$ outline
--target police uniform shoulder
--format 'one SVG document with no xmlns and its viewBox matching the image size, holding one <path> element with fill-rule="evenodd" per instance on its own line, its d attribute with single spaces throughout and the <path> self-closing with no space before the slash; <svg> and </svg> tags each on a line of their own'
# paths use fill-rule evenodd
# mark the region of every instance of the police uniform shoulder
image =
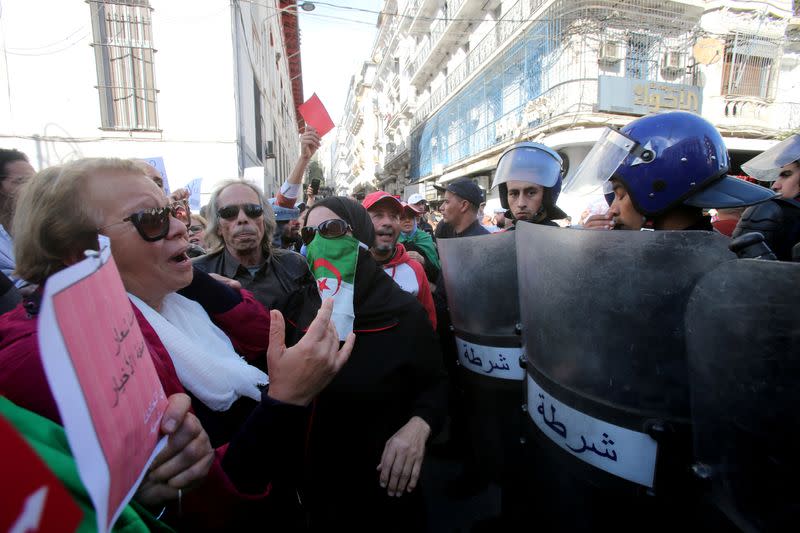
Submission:
<svg viewBox="0 0 800 533">
<path fill-rule="evenodd" d="M 796 199 L 781 198 L 777 198 L 772 201 L 778 204 L 782 208 L 793 210 L 800 210 L 800 200 Z M 766 203 L 771 203 L 770 201 Z"/>
<path fill-rule="evenodd" d="M 781 218 L 782 214 L 782 204 L 781 199 L 774 199 L 769 201 L 763 202 L 749 207 L 742 216 L 742 219 L 756 222 L 767 219 L 774 220 Z"/>
</svg>

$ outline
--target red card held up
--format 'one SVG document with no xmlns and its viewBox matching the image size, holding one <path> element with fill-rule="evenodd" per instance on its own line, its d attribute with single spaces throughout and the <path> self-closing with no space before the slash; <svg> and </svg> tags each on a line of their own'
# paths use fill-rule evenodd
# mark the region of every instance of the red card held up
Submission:
<svg viewBox="0 0 800 533">
<path fill-rule="evenodd" d="M 298 109 L 303 118 L 309 126 L 313 127 L 321 137 L 333 129 L 335 125 L 324 106 L 315 92 L 307 101 L 299 106 Z"/>
<path fill-rule="evenodd" d="M 0 531 L 35 531 L 39 533 L 71 532 L 76 530 L 82 518 L 83 513 L 64 486 L 8 421 L 0 415 L 0 469 L 3 473 L 0 483 L 0 497 L 3 503 L 0 507 Z"/>
</svg>

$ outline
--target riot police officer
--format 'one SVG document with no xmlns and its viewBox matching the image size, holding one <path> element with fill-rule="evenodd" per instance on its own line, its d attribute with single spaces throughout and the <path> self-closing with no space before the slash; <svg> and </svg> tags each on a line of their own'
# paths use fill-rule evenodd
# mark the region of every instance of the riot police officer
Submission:
<svg viewBox="0 0 800 533">
<path fill-rule="evenodd" d="M 513 231 L 518 221 L 522 221 L 553 226 L 558 226 L 553 220 L 566 218 L 566 214 L 555 205 L 561 190 L 563 171 L 563 163 L 561 157 L 552 149 L 542 144 L 534 142 L 519 142 L 510 147 L 500 156 L 492 187 L 498 187 L 501 205 L 511 214 L 513 226 L 507 228 Z"/>
<path fill-rule="evenodd" d="M 679 111 L 638 118 L 619 130 L 607 129 L 564 188 L 571 192 L 588 192 L 603 184 L 611 206 L 608 214 L 590 217 L 585 226 L 596 229 L 665 230 L 708 230 L 704 232 L 668 231 L 653 234 L 566 232 L 526 225 L 517 229 L 517 246 L 521 320 L 528 375 L 527 411 L 534 430 L 529 433 L 539 455 L 535 472 L 537 486 L 546 487 L 538 496 L 540 515 L 547 518 L 547 527 L 585 531 L 614 520 L 614 530 L 668 530 L 693 525 L 721 530 L 729 525 L 703 497 L 704 490 L 691 475 L 693 433 L 686 351 L 684 311 L 691 286 L 716 265 L 732 258 L 725 239 L 714 232 L 702 208 L 747 206 L 770 199 L 775 194 L 762 187 L 727 176 L 730 161 L 722 137 L 712 125 L 699 116 Z M 584 300 L 592 303 L 571 314 L 558 314 L 559 307 Z M 581 258 L 590 258 L 596 262 L 590 269 Z"/>
<path fill-rule="evenodd" d="M 772 190 L 781 195 L 768 202 L 753 206 L 744 212 L 732 236 L 736 238 L 743 234 L 755 231 L 764 235 L 765 241 L 775 254 L 779 260 L 787 261 L 792 259 L 792 250 L 800 241 L 800 135 L 794 135 L 741 166 L 751 176 L 762 181 L 772 182 Z"/>
<path fill-rule="evenodd" d="M 583 226 L 589 229 L 670 230 L 713 230 L 710 220 L 703 215 L 702 208 L 731 208 L 755 205 L 773 198 L 774 193 L 760 186 L 728 176 L 729 158 L 723 139 L 714 126 L 698 115 L 678 111 L 640 117 L 617 131 L 608 127 L 564 188 L 571 191 L 590 190 L 603 183 L 605 195 L 610 201 L 610 210 L 604 215 L 592 215 Z"/>
</svg>

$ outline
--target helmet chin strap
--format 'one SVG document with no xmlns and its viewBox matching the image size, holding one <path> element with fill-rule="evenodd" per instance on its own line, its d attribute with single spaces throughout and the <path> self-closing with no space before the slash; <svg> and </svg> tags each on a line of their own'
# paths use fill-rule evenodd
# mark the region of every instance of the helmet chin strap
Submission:
<svg viewBox="0 0 800 533">
<path fill-rule="evenodd" d="M 536 223 L 542 222 L 546 217 L 547 216 L 546 209 L 544 205 L 544 203 L 542 203 L 537 211 L 533 216 L 533 221 Z"/>
<path fill-rule="evenodd" d="M 530 222 L 535 223 L 539 223 L 546 219 L 547 213 L 544 204 L 542 204 L 537 211 L 531 218 Z M 505 218 L 510 218 L 514 221 L 520 220 L 514 216 L 513 211 L 510 209 L 505 212 L 511 216 Z"/>
</svg>

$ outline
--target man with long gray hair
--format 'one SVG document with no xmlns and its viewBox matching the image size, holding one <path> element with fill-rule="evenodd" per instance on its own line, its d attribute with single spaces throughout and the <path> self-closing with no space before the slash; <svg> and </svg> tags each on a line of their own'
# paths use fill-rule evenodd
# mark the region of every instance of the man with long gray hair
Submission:
<svg viewBox="0 0 800 533">
<path fill-rule="evenodd" d="M 283 311 L 289 295 L 307 281 L 311 275 L 304 257 L 297 253 L 273 247 L 272 238 L 276 225 L 273 209 L 262 193 L 255 185 L 240 179 L 222 182 L 211 196 L 208 211 L 208 223 L 206 238 L 209 245 L 209 253 L 193 261 L 195 266 L 202 271 L 221 275 L 239 282 L 243 288 L 250 290 L 266 308 Z"/>
</svg>

